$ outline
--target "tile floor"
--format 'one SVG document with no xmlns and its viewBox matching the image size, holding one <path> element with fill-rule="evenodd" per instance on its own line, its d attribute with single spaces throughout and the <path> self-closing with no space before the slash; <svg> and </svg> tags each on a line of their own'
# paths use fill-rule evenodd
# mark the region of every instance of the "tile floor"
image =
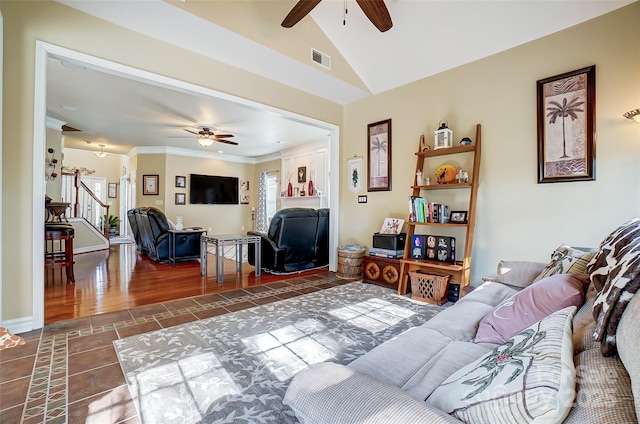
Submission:
<svg viewBox="0 0 640 424">
<path fill-rule="evenodd" d="M 22 335 L 28 342 L 24 346 L 0 351 L 0 424 L 24 423 L 122 423 L 133 424 L 139 421 L 112 344 L 113 340 L 252 307 L 320 290 L 349 282 L 338 278 L 328 272 L 234 291 L 179 300 L 75 320 L 55 323 Z"/>
</svg>

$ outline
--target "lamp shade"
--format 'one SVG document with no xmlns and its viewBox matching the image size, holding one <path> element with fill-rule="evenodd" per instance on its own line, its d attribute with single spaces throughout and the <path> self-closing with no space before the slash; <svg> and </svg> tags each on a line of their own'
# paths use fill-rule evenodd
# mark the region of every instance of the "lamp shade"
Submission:
<svg viewBox="0 0 640 424">
<path fill-rule="evenodd" d="M 100 147 L 100 151 L 98 152 L 94 152 L 95 155 L 100 158 L 104 158 L 104 157 L 108 156 L 108 153 L 104 152 L 104 150 L 103 150 L 105 146 L 104 144 L 100 144 L 99 147 Z"/>
</svg>

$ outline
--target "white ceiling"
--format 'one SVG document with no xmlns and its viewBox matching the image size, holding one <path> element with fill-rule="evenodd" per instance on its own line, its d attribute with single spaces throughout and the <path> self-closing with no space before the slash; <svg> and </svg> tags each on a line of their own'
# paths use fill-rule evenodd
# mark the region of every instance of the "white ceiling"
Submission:
<svg viewBox="0 0 640 424">
<path fill-rule="evenodd" d="M 341 80 L 310 62 L 304 63 L 225 28 L 164 1 L 94 1 L 57 0 L 61 3 L 124 27 L 283 83 L 340 104 L 346 104 L 517 46 L 598 16 L 633 2 L 633 0 L 564 1 L 560 0 L 485 1 L 481 0 L 459 1 L 385 0 L 394 24 L 388 32 L 380 33 L 369 22 L 353 0 L 347 0 L 349 13 L 343 26 L 343 0 L 323 0 L 298 26 L 311 18 L 347 61 L 368 90 Z M 84 131 L 66 137 L 65 146 L 98 150 L 97 144 L 105 144 L 107 151 L 126 153 L 136 146 L 169 146 L 211 151 L 221 149 L 226 154 L 259 158 L 299 144 L 325 139 L 328 131 L 320 125 L 307 125 L 296 120 L 213 97 L 176 91 L 88 69 L 84 71 L 68 69 L 57 60 L 50 59 L 47 72 L 47 113 Z M 198 146 L 194 138 L 172 138 L 189 134 L 182 129 L 200 124 L 215 125 L 223 132 L 235 134 L 239 147 L 217 143 L 207 149 Z M 288 0 L 265 3 L 283 11 L 282 19 L 296 1 Z M 284 36 L 297 37 L 295 26 L 287 31 Z M 62 105 L 75 106 L 79 110 L 74 112 L 61 109 Z M 280 27 L 279 21 L 263 23 Z"/>
</svg>

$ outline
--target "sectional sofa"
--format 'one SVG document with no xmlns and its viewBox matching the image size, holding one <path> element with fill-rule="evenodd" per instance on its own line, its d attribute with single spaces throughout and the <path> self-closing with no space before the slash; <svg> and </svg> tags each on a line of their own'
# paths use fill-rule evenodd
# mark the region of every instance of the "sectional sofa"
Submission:
<svg viewBox="0 0 640 424">
<path fill-rule="evenodd" d="M 561 246 L 554 251 L 548 264 L 525 262 L 500 262 L 497 275 L 421 326 L 411 329 L 379 346 L 346 366 L 332 363 L 315 364 L 296 375 L 289 386 L 284 400 L 302 423 L 530 423 L 637 423 L 640 413 L 640 297 L 634 295 L 640 285 L 640 220 L 633 220 L 616 229 L 594 250 Z"/>
</svg>

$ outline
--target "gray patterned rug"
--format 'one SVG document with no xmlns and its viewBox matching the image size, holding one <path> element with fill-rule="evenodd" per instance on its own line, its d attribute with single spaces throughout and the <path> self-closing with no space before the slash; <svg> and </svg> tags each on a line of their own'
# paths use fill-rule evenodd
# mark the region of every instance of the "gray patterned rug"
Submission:
<svg viewBox="0 0 640 424">
<path fill-rule="evenodd" d="M 358 282 L 343 285 L 257 307 L 114 341 L 119 360 L 142 423 L 248 423 L 297 422 L 292 411 L 282 405 L 282 399 L 292 375 L 313 363 L 328 361 L 346 364 L 387 340 L 409 328 L 423 323 L 440 311 L 441 307 L 417 303 L 386 288 Z"/>
</svg>

